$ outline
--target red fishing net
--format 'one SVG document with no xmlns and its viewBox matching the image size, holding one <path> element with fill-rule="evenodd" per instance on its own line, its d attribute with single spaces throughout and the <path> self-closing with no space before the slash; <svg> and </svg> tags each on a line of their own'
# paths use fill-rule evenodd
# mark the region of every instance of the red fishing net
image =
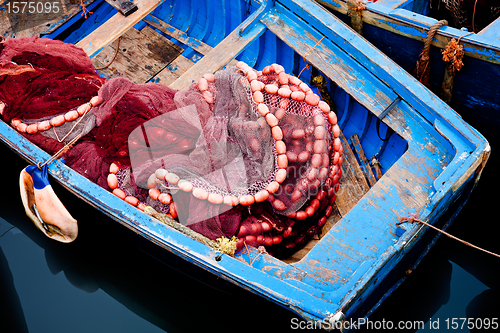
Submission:
<svg viewBox="0 0 500 333">
<path fill-rule="evenodd" d="M 269 66 L 259 73 L 243 64 L 213 74 L 207 74 L 187 90 L 175 91 L 161 84 L 135 84 L 124 78 L 104 80 L 96 74 L 88 57 L 79 49 L 61 42 L 31 38 L 5 41 L 0 47 L 0 99 L 4 104 L 2 117 L 44 150 L 53 153 L 79 134 L 82 138 L 65 154 L 65 164 L 140 209 L 150 206 L 177 219 L 181 223 L 212 239 L 237 235 L 238 247 L 263 245 L 276 256 L 287 256 L 320 232 L 331 212 L 341 172 L 342 153 L 336 116 L 305 83 L 287 73 L 278 65 Z"/>
</svg>

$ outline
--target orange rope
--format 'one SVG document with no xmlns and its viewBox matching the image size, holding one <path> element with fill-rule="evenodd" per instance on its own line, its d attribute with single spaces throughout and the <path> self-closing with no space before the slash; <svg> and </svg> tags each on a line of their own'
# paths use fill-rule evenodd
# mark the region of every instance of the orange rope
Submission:
<svg viewBox="0 0 500 333">
<path fill-rule="evenodd" d="M 475 0 L 473 11 L 472 22 L 472 29 L 474 33 L 476 33 L 475 28 L 475 19 L 476 7 L 478 0 Z"/>
<path fill-rule="evenodd" d="M 407 217 L 403 217 L 399 220 L 401 221 L 395 224 L 398 226 L 401 224 L 406 222 L 410 223 L 414 223 L 415 222 L 423 224 L 437 231 L 442 233 L 447 236 L 460 242 L 466 245 L 474 248 L 489 254 L 500 258 L 500 255 L 489 251 L 472 244 L 450 234 L 432 225 L 417 218 L 415 214 L 409 214 L 411 215 Z"/>
<path fill-rule="evenodd" d="M 112 64 L 116 57 L 119 51 L 119 48 L 121 36 L 117 38 L 117 43 L 114 55 L 113 56 L 109 63 L 100 67 L 96 68 L 96 70 L 102 70 L 107 68 Z"/>
<path fill-rule="evenodd" d="M 455 38 L 452 38 L 445 48 L 442 52 L 443 56 L 443 61 L 450 63 L 450 68 L 454 71 L 459 71 L 463 66 L 462 60 L 464 53 L 463 48 Z"/>
</svg>

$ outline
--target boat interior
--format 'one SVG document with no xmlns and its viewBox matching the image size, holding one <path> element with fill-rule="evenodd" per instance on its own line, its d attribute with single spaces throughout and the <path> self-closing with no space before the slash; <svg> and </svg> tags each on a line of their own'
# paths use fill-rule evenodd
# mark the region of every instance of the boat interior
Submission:
<svg viewBox="0 0 500 333">
<path fill-rule="evenodd" d="M 263 33 L 236 56 L 223 54 L 224 43 L 231 43 L 231 34 L 235 34 L 238 26 L 259 8 L 260 3 L 246 0 L 234 1 L 230 0 L 220 1 L 217 6 L 208 0 L 175 1 L 137 0 L 138 11 L 126 18 L 104 0 L 95 0 L 86 8 L 94 14 L 86 19 L 77 14 L 45 37 L 76 44 L 85 50 L 102 76 L 108 78 L 125 77 L 136 83 L 157 82 L 179 89 L 185 88 L 204 73 L 233 65 L 240 59 L 258 71 L 273 63 L 281 64 L 287 72 L 300 78 L 324 98 L 328 95 L 332 99 L 342 133 L 344 160 L 339 190 L 333 211 L 320 235 L 309 242 L 306 246 L 284 261 L 289 264 L 300 261 L 338 221 L 342 219 L 408 149 L 408 141 L 388 126 L 373 113 L 320 71 L 315 68 L 270 30 L 266 29 Z M 321 75 L 325 80 L 325 87 L 317 87 L 312 79 Z M 453 152 L 446 158 L 451 159 Z"/>
<path fill-rule="evenodd" d="M 187 87 L 182 77 L 196 64 L 200 65 L 205 57 L 228 35 L 256 9 L 249 1 L 225 1 L 221 6 L 211 6 L 209 0 L 185 2 L 166 1 L 150 12 L 141 20 L 127 24 L 118 31 L 125 31 L 119 37 L 106 35 L 103 44 L 112 39 L 116 40 L 106 46 L 99 48 L 99 29 L 106 29 L 104 25 L 95 30 L 95 21 L 76 17 L 47 37 L 83 46 L 92 41 L 93 48 L 89 52 L 96 68 L 101 68 L 101 75 L 108 78 L 125 77 L 136 83 L 156 82 L 179 88 Z M 220 67 L 234 65 L 239 59 L 257 70 L 273 63 L 281 64 L 287 72 L 295 75 L 323 96 L 327 93 L 332 98 L 342 132 L 342 141 L 344 152 L 341 183 L 333 211 L 321 234 L 285 262 L 294 262 L 302 259 L 330 228 L 353 208 L 359 200 L 405 152 L 408 146 L 407 142 L 372 113 L 319 71 L 305 62 L 303 58 L 268 29 L 259 38 L 246 48 L 232 62 L 216 64 Z M 97 0 L 88 9 L 97 17 L 116 27 L 125 20 L 108 2 Z M 318 91 L 312 79 L 320 74 L 324 77 L 326 90 Z M 213 20 L 224 18 L 225 25 Z"/>
</svg>

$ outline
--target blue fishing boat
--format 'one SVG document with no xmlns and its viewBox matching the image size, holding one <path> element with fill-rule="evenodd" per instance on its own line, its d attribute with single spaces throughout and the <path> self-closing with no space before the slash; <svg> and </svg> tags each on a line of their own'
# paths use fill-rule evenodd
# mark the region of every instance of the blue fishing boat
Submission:
<svg viewBox="0 0 500 333">
<path fill-rule="evenodd" d="M 429 58 L 428 67 L 430 71 L 426 80 L 431 90 L 444 100 L 470 124 L 479 130 L 494 147 L 497 143 L 496 130 L 500 127 L 499 119 L 500 99 L 495 92 L 500 82 L 500 19 L 498 15 L 498 3 L 483 1 L 423 1 L 419 0 L 397 1 L 376 1 L 370 2 L 335 0 L 318 0 L 320 4 L 359 32 L 371 43 L 410 73 L 416 73 L 417 63 L 424 52 Z M 460 57 L 464 67 L 454 72 L 452 82 L 444 89 L 443 86 L 450 62 L 444 60 L 443 54 L 452 39 L 458 42 L 463 53 Z"/>
<path fill-rule="evenodd" d="M 47 37 L 76 45 L 85 51 L 105 78 L 124 77 L 135 83 L 154 82 L 185 90 L 195 82 L 202 91 L 202 76 L 232 64 L 250 74 L 252 70 L 291 74 L 327 100 L 336 113 L 335 123 L 331 111 L 327 118 L 333 126 L 331 136 L 340 138 L 342 156 L 340 185 L 321 230 L 297 251 L 274 257 L 260 248 L 249 246 L 233 255 L 223 253 L 220 248 L 168 217 L 160 221 L 128 202 L 68 167 L 68 159 L 56 159 L 29 141 L 29 133 L 20 134 L 20 122 L 0 122 L 0 139 L 24 159 L 35 165 L 46 165 L 49 175 L 75 195 L 117 221 L 120 228 L 127 228 L 137 235 L 138 241 L 150 243 L 153 252 L 177 258 L 182 264 L 193 265 L 206 274 L 214 275 L 255 293 L 296 313 L 313 325 L 330 328 L 336 325 L 347 329 L 367 318 L 407 277 L 438 239 L 440 234 L 420 223 L 397 224 L 403 219 L 414 216 L 441 229 L 448 228 L 474 188 L 488 159 L 490 148 L 484 137 L 468 124 L 452 109 L 387 57 L 316 3 L 306 0 L 276 1 L 180 1 L 137 0 L 137 11 L 125 17 L 105 2 L 96 1 L 87 9 L 93 13 L 87 20 L 78 15 L 67 21 Z M 18 72 L 27 73 L 36 69 L 29 65 L 15 68 Z M 103 102 L 91 101 L 88 109 Z M 2 100 L 5 115 L 8 105 Z M 42 223 L 41 230 L 49 227 Z"/>
</svg>

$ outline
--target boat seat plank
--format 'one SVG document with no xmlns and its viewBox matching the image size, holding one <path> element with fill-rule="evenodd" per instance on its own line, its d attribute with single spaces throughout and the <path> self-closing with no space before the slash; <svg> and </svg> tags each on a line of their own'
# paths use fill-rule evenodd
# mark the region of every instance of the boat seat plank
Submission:
<svg viewBox="0 0 500 333">
<path fill-rule="evenodd" d="M 211 46 L 195 38 L 189 36 L 184 32 L 155 17 L 149 14 L 143 21 L 154 28 L 155 28 L 185 45 L 204 55 L 208 54 L 212 50 Z"/>
<path fill-rule="evenodd" d="M 345 216 L 357 203 L 364 194 L 369 191 L 370 187 L 352 150 L 343 133 L 341 133 L 341 139 L 343 150 L 343 163 L 341 168 L 342 172 L 342 176 L 340 180 L 340 185 L 339 190 L 336 195 L 337 195 L 336 204 L 341 216 Z"/>
<path fill-rule="evenodd" d="M 91 58 L 108 45 L 141 20 L 159 5 L 163 0 L 135 0 L 134 2 L 139 9 L 126 17 L 119 13 L 116 14 L 94 31 L 76 44 L 76 46 L 82 48 Z"/>
<path fill-rule="evenodd" d="M 117 77 L 124 77 L 129 79 L 135 83 L 145 83 L 162 70 L 182 53 L 182 48 L 168 40 L 151 28 L 147 26 L 140 31 L 134 28 L 129 29 L 120 37 L 119 44 L 119 51 L 116 53 L 117 42 L 107 46 L 92 59 L 95 67 L 98 68 L 110 64 L 110 66 L 100 71 L 108 78 Z"/>
<path fill-rule="evenodd" d="M 204 73 L 214 73 L 231 62 L 244 48 L 246 46 L 258 37 L 264 32 L 265 28 L 263 24 L 259 23 L 243 36 L 239 36 L 239 28 L 237 28 L 233 31 L 206 55 L 171 84 L 170 87 L 178 90 L 185 89 L 195 81 L 199 79 Z"/>
<path fill-rule="evenodd" d="M 362 165 L 362 170 L 371 188 L 376 182 L 377 181 L 368 161 L 365 154 L 360 142 L 358 135 L 355 132 L 351 137 L 351 141 L 353 144 L 355 152 L 357 153 L 361 161 Z"/>
</svg>

